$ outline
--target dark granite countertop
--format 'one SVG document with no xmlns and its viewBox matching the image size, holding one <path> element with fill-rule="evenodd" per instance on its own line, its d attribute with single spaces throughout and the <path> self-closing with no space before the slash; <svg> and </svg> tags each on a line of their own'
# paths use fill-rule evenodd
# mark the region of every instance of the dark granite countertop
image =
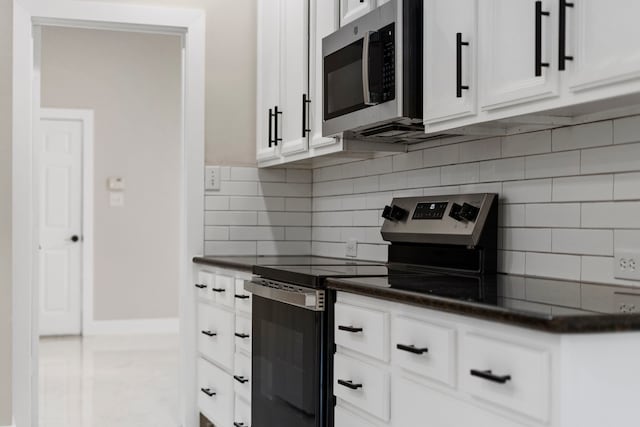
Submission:
<svg viewBox="0 0 640 427">
<path fill-rule="evenodd" d="M 192 258 L 194 263 L 248 272 L 252 272 L 254 266 L 304 266 L 341 265 L 347 263 L 377 265 L 382 263 L 369 262 L 349 259 L 304 255 L 302 256 L 201 256 Z"/>
<path fill-rule="evenodd" d="M 443 286 L 432 292 L 425 292 L 420 278 L 405 277 L 403 281 L 386 278 L 366 278 L 328 279 L 327 284 L 329 289 L 408 304 L 421 307 L 554 333 L 590 333 L 635 331 L 640 330 L 640 288 L 617 286 L 501 274 L 483 278 L 481 287 L 487 288 L 471 297 L 469 292 L 463 295 L 437 296 L 436 292 L 446 292 Z M 429 283 L 425 279 L 424 286 Z M 475 288 L 479 287 L 476 280 Z"/>
</svg>

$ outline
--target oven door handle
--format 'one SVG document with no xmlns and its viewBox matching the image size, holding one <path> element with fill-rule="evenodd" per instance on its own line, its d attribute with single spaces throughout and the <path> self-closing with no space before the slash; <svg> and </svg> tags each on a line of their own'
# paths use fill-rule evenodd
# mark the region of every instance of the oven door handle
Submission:
<svg viewBox="0 0 640 427">
<path fill-rule="evenodd" d="M 376 105 L 371 101 L 370 82 L 370 69 L 369 65 L 370 45 L 371 41 L 370 39 L 373 32 L 367 31 L 364 36 L 363 44 L 362 63 L 362 70 L 363 92 L 364 105 Z"/>
<path fill-rule="evenodd" d="M 282 284 L 275 282 L 271 282 L 272 286 L 266 285 L 254 280 L 244 282 L 245 290 L 257 296 L 313 311 L 324 311 L 324 291 L 305 288 L 287 284 Z"/>
</svg>

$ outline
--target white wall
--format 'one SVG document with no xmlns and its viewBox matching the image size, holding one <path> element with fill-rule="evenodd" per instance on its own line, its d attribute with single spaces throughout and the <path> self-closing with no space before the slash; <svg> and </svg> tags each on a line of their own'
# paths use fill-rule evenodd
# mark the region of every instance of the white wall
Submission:
<svg viewBox="0 0 640 427">
<path fill-rule="evenodd" d="M 404 154 L 316 169 L 313 174 L 313 253 L 319 255 L 345 255 L 345 241 L 353 237 L 360 242 L 358 254 L 361 259 L 386 260 L 387 248 L 380 236 L 381 210 L 393 197 L 484 192 L 499 192 L 501 201 L 499 248 L 499 268 L 501 272 L 607 283 L 640 285 L 636 282 L 615 280 L 613 276 L 613 251 L 622 249 L 640 251 L 640 116 L 548 131 L 455 144 L 445 139 L 431 143 L 431 147 Z"/>
<path fill-rule="evenodd" d="M 50 108 L 86 108 L 95 110 L 94 185 L 95 268 L 94 273 L 94 316 L 96 320 L 115 320 L 178 317 L 178 245 L 181 120 L 181 42 L 178 36 L 49 27 L 42 32 L 42 106 Z M 124 207 L 110 207 L 106 180 L 112 176 L 124 177 L 126 186 Z"/>
<path fill-rule="evenodd" d="M 11 205 L 11 129 L 12 125 L 11 116 L 11 78 L 12 32 L 12 0 L 0 0 L 0 426 L 11 424 L 11 300 Z"/>
</svg>

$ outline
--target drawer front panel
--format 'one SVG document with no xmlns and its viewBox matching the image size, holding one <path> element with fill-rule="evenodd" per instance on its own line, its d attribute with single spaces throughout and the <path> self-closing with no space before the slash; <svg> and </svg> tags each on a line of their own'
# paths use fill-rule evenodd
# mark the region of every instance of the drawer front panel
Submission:
<svg viewBox="0 0 640 427">
<path fill-rule="evenodd" d="M 336 405 L 334 415 L 335 413 L 335 427 L 375 427 L 367 421 L 361 418 L 349 411 L 339 406 Z"/>
<path fill-rule="evenodd" d="M 233 408 L 234 400 L 233 381 L 231 376 L 214 365 L 203 359 L 198 358 L 198 401 L 199 409 L 214 425 L 232 425 L 233 421 Z"/>
<path fill-rule="evenodd" d="M 241 315 L 236 315 L 235 319 L 235 340 L 236 352 L 241 351 L 247 354 L 251 354 L 252 332 L 252 322 L 250 318 L 247 318 Z"/>
<path fill-rule="evenodd" d="M 234 423 L 237 423 L 237 427 L 251 427 L 251 407 L 249 403 L 248 403 L 237 395 L 236 394 L 235 401 L 235 412 Z"/>
<path fill-rule="evenodd" d="M 376 367 L 338 353 L 334 357 L 334 395 L 348 402 L 368 413 L 385 421 L 389 421 L 390 394 L 389 373 Z"/>
<path fill-rule="evenodd" d="M 244 289 L 244 279 L 235 279 L 235 292 L 234 296 L 236 309 L 241 312 L 247 313 L 251 313 L 252 309 L 252 300 L 251 293 Z"/>
<path fill-rule="evenodd" d="M 215 281 L 211 292 L 215 294 L 215 301 L 216 303 L 224 305 L 228 307 L 233 308 L 235 303 L 235 277 L 220 274 L 216 274 Z"/>
<path fill-rule="evenodd" d="M 389 361 L 389 314 L 384 312 L 350 305 L 342 303 L 335 303 L 335 340 L 336 344 L 374 358 L 384 361 Z"/>
<path fill-rule="evenodd" d="M 236 394 L 250 402 L 251 400 L 251 390 L 252 386 L 251 377 L 252 371 L 251 360 L 248 356 L 241 354 L 235 354 L 234 371 L 234 386 Z"/>
<path fill-rule="evenodd" d="M 455 386 L 455 361 L 456 357 L 455 350 L 455 330 L 426 322 L 400 316 L 393 319 L 392 336 L 391 344 L 393 363 L 407 370 L 451 386 Z"/>
<path fill-rule="evenodd" d="M 198 349 L 201 354 L 225 368 L 231 370 L 233 366 L 233 357 L 235 346 L 234 323 L 234 313 L 202 303 L 198 305 Z"/>
<path fill-rule="evenodd" d="M 214 274 L 209 272 L 203 271 L 199 271 L 197 275 L 197 282 L 195 284 L 197 291 L 197 297 L 204 300 L 209 301 L 214 301 L 214 294 L 211 290 L 213 284 L 215 279 Z"/>
<path fill-rule="evenodd" d="M 551 396 L 550 379 L 550 353 L 542 349 L 536 349 L 482 335 L 470 333 L 464 336 L 462 340 L 459 377 L 462 389 L 477 398 L 523 414 L 542 421 L 548 421 L 549 417 Z"/>
</svg>

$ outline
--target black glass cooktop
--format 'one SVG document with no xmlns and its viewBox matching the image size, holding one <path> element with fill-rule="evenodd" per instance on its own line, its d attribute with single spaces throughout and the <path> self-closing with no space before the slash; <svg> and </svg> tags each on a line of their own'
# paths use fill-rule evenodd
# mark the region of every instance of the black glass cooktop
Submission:
<svg viewBox="0 0 640 427">
<path fill-rule="evenodd" d="M 345 261 L 334 265 L 326 264 L 304 265 L 255 265 L 253 268 L 253 273 L 267 279 L 314 288 L 322 288 L 327 278 L 338 278 L 361 277 L 384 276 L 388 275 L 388 269 L 384 264 L 361 263 Z"/>
</svg>

